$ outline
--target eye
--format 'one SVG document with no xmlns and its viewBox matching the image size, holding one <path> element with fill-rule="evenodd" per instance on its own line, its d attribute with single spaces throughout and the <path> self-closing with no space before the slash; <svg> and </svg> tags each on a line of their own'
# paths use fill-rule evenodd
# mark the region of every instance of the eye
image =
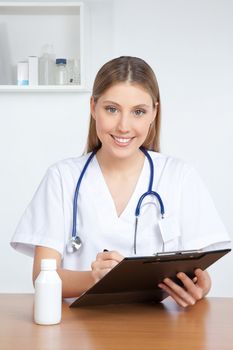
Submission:
<svg viewBox="0 0 233 350">
<path fill-rule="evenodd" d="M 136 116 L 141 116 L 145 114 L 147 112 L 145 110 L 141 109 L 136 109 L 134 112 Z"/>
<path fill-rule="evenodd" d="M 117 110 L 115 107 L 111 106 L 107 106 L 106 105 L 105 110 L 112 114 L 114 114 L 118 111 Z"/>
</svg>

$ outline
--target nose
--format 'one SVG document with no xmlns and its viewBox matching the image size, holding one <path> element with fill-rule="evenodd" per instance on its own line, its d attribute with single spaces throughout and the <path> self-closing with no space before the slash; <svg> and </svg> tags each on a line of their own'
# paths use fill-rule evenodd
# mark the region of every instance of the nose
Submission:
<svg viewBox="0 0 233 350">
<path fill-rule="evenodd" d="M 128 113 L 122 113 L 119 117 L 117 125 L 117 130 L 120 132 L 125 134 L 129 132 L 130 130 L 130 117 Z"/>
</svg>

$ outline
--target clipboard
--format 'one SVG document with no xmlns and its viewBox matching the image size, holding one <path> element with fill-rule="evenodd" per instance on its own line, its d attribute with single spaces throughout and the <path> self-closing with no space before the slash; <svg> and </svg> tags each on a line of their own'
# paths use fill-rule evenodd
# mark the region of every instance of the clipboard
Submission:
<svg viewBox="0 0 233 350">
<path fill-rule="evenodd" d="M 129 257 L 125 258 L 99 281 L 93 286 L 85 292 L 72 303 L 69 307 L 75 307 L 100 305 L 126 303 L 143 302 L 160 302 L 169 295 L 159 288 L 158 284 L 168 277 L 182 286 L 182 282 L 175 276 L 179 272 L 185 272 L 191 279 L 195 276 L 193 271 L 197 268 L 204 270 L 225 255 L 231 251 L 231 249 L 220 249 L 222 250 L 204 251 L 200 251 L 194 250 L 159 253 L 153 256 Z"/>
</svg>

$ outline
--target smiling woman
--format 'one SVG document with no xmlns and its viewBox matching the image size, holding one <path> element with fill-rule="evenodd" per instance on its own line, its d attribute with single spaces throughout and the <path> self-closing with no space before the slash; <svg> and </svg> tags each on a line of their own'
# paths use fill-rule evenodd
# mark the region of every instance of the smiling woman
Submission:
<svg viewBox="0 0 233 350">
<path fill-rule="evenodd" d="M 98 155 L 104 158 L 109 154 L 109 161 L 116 162 L 118 157 L 123 158 L 123 157 L 127 158 L 127 162 L 131 162 L 133 164 L 135 161 L 135 154 L 137 154 L 140 146 L 144 144 L 150 128 L 156 117 L 158 102 L 154 107 L 152 97 L 139 85 L 126 82 L 115 84 L 104 93 L 101 96 L 98 100 L 91 99 L 91 113 L 96 125 L 96 133 L 101 146 Z M 106 152 L 106 156 L 102 154 Z"/>
<path fill-rule="evenodd" d="M 126 256 L 143 255 L 152 255 L 157 252 L 175 250 L 214 249 L 225 248 L 230 240 L 203 183 L 191 165 L 178 159 L 159 153 L 160 111 L 160 101 L 158 84 L 153 70 L 145 61 L 139 58 L 126 56 L 113 59 L 102 67 L 97 74 L 90 103 L 90 126 L 85 155 L 60 161 L 49 168 L 36 193 L 24 214 L 17 228 L 11 243 L 13 247 L 27 254 L 34 256 L 33 277 L 34 282 L 40 270 L 40 260 L 46 258 L 55 258 L 63 285 L 63 297 L 77 297 L 99 280 Z M 177 276 L 182 283 L 177 284 L 167 278 L 159 284 L 178 304 L 184 306 L 193 305 L 207 294 L 210 288 L 211 282 L 207 272 L 197 269 L 193 281 L 181 271 Z"/>
<path fill-rule="evenodd" d="M 151 111 L 152 108 L 154 113 L 154 118 L 151 122 L 149 132 L 146 136 L 143 145 L 146 148 L 155 151 L 159 151 L 160 131 L 160 96 L 159 89 L 156 77 L 150 66 L 142 59 L 135 57 L 123 56 L 106 63 L 99 71 L 94 82 L 91 104 L 91 114 L 89 132 L 87 146 L 87 153 L 101 146 L 101 141 L 98 137 L 95 122 L 97 121 L 93 118 L 94 108 L 94 103 L 95 105 L 101 96 L 103 101 L 103 94 L 107 93 L 106 100 L 108 95 L 111 99 L 106 101 L 106 108 L 111 108 L 111 112 L 117 113 L 119 109 L 125 106 L 120 103 L 124 92 L 119 94 L 119 88 L 114 91 L 119 99 L 112 101 L 111 94 L 106 92 L 111 88 L 114 88 L 114 85 L 124 85 L 124 91 L 129 93 L 132 100 L 137 105 L 130 105 L 128 100 L 128 107 L 132 108 L 135 114 L 142 114 Z M 146 98 L 147 103 L 145 105 L 142 98 Z M 140 96 L 141 100 L 136 98 Z"/>
</svg>

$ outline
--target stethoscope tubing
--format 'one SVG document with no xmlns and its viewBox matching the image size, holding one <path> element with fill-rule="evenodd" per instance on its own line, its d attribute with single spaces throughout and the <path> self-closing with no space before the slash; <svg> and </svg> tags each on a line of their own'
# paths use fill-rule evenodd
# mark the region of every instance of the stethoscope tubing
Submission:
<svg viewBox="0 0 233 350">
<path fill-rule="evenodd" d="M 72 232 L 72 236 L 74 239 L 77 235 L 77 208 L 78 198 L 80 187 L 83 177 L 86 172 L 88 166 L 95 155 L 97 151 L 98 150 L 94 150 L 89 157 L 86 162 L 82 170 L 76 186 L 73 202 L 73 219 Z"/>
<path fill-rule="evenodd" d="M 160 211 L 162 219 L 164 218 L 165 210 L 163 202 L 159 194 L 152 190 L 154 178 L 154 165 L 151 157 L 148 152 L 144 147 L 140 147 L 140 149 L 145 155 L 148 160 L 150 168 L 150 173 L 148 189 L 145 193 L 141 195 L 138 201 L 135 211 L 135 220 L 134 243 L 134 253 L 136 254 L 137 237 L 138 219 L 140 215 L 140 211 L 141 207 L 143 201 L 146 196 L 155 196 L 158 202 L 160 207 Z M 98 149 L 95 149 L 90 155 L 87 160 L 82 170 L 76 186 L 74 195 L 73 204 L 73 216 L 72 233 L 71 242 L 76 240 L 78 238 L 80 242 L 81 247 L 81 241 L 78 235 L 77 220 L 77 216 L 78 208 L 77 210 L 78 201 L 78 197 L 80 189 L 81 183 L 89 165 L 96 153 Z"/>
</svg>

